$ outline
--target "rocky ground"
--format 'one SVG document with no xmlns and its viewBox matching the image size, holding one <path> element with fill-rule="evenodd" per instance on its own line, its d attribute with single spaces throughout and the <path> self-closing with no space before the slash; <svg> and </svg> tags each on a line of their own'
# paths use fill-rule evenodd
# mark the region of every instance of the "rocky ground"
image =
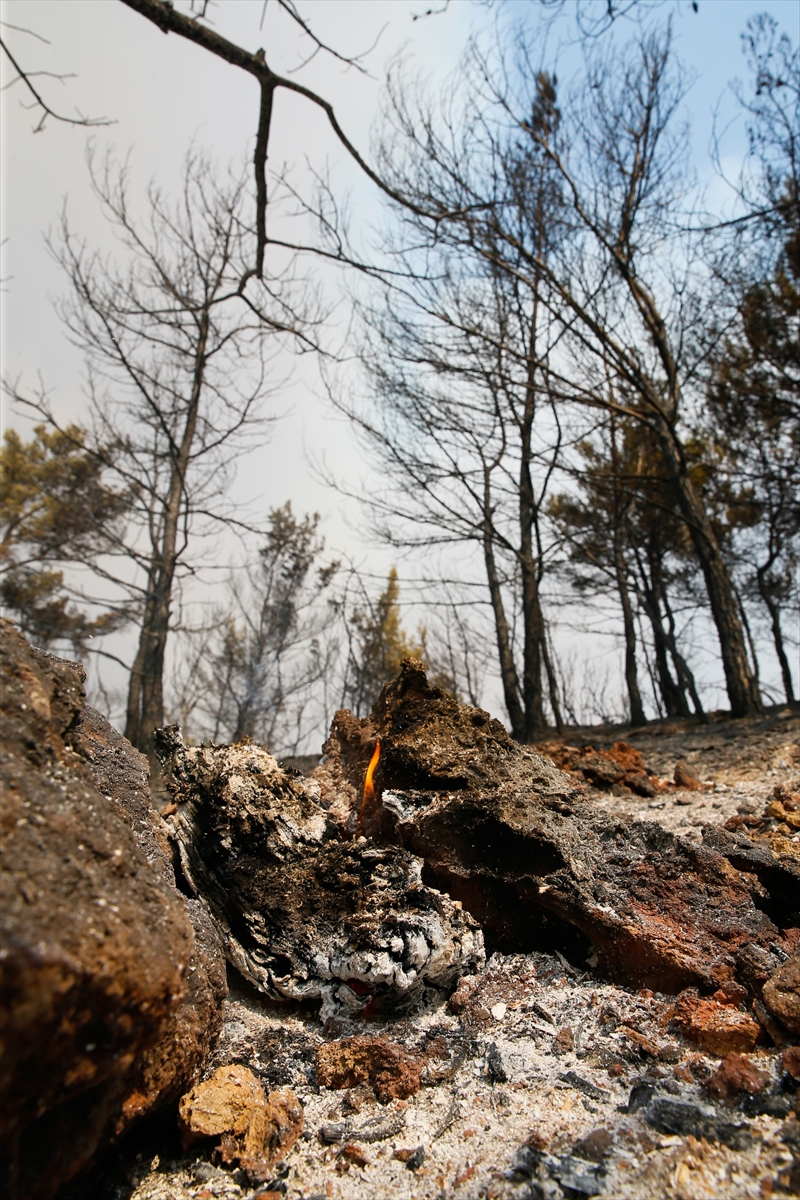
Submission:
<svg viewBox="0 0 800 1200">
<path fill-rule="evenodd" d="M 780 705 L 759 718 L 730 719 L 727 715 L 712 714 L 707 725 L 693 720 L 664 720 L 639 728 L 604 726 L 571 731 L 562 739 L 566 744 L 608 749 L 621 739 L 641 753 L 647 769 L 670 786 L 653 797 L 640 796 L 623 785 L 607 792 L 591 788 L 592 798 L 599 807 L 653 821 L 690 840 L 699 841 L 699 829 L 705 824 L 720 824 L 734 816 L 749 816 L 761 812 L 777 785 L 796 791 L 800 785 L 800 719 L 796 710 Z M 691 774 L 704 786 L 702 791 L 673 785 L 677 764 L 685 764 Z"/>
<path fill-rule="evenodd" d="M 717 998 L 715 1012 L 729 1013 L 729 1023 L 704 1022 L 702 1001 L 615 986 L 597 977 L 588 965 L 555 954 L 494 955 L 485 970 L 427 1009 L 399 1017 L 333 1017 L 321 1025 L 316 1007 L 271 1002 L 231 971 L 222 1034 L 203 1077 L 230 1063 L 246 1065 L 267 1094 L 289 1086 L 302 1105 L 289 1151 L 261 1181 L 218 1148 L 218 1137 L 182 1144 L 172 1121 L 146 1127 L 89 1177 L 74 1184 L 68 1200 L 160 1200 L 366 1198 L 389 1196 L 464 1200 L 604 1195 L 634 1200 L 667 1197 L 688 1200 L 800 1195 L 800 1138 L 797 1047 L 753 1044 L 737 985 Z M 665 721 L 640 730 L 607 727 L 574 730 L 542 749 L 584 784 L 594 806 L 653 822 L 698 843 L 701 825 L 723 825 L 780 841 L 782 852 L 800 853 L 797 812 L 788 798 L 800 791 L 800 719 L 786 707 L 757 720 Z M 354 1059 L 337 1075 L 330 1058 L 349 1049 Z"/>
</svg>

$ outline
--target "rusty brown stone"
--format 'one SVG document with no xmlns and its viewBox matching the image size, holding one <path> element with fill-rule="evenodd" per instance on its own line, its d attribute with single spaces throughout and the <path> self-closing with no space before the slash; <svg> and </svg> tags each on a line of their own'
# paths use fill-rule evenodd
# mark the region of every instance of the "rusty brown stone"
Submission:
<svg viewBox="0 0 800 1200">
<path fill-rule="evenodd" d="M 731 1052 L 726 1056 L 713 1076 L 704 1083 L 704 1090 L 711 1096 L 728 1104 L 734 1104 L 742 1094 L 756 1095 L 764 1091 L 771 1082 L 771 1075 L 758 1068 L 751 1060 L 741 1053 Z"/>
<path fill-rule="evenodd" d="M 399 1044 L 382 1037 L 347 1037 L 321 1046 L 317 1050 L 316 1074 L 318 1084 L 331 1089 L 351 1088 L 363 1083 L 372 1087 L 378 1099 L 384 1102 L 394 1099 L 405 1099 L 419 1090 L 426 1057 L 411 1053 Z"/>
<path fill-rule="evenodd" d="M 764 985 L 762 995 L 764 1003 L 773 1015 L 788 1029 L 795 1033 L 800 1033 L 800 955 L 795 955 L 778 967 Z"/>
<path fill-rule="evenodd" d="M 169 1031 L 188 989 L 187 974 L 196 942 L 181 899 L 140 848 L 130 826 L 111 800 L 96 788 L 90 766 L 72 742 L 84 708 L 82 667 L 33 650 L 9 621 L 0 621 L 0 665 L 2 669 L 2 836 L 0 872 L 2 935 L 0 1121 L 2 1194 L 26 1200 L 44 1200 L 85 1166 L 126 1118 L 125 1106 L 136 1089 L 140 1065 Z"/>
<path fill-rule="evenodd" d="M 575 1144 L 573 1148 L 573 1153 L 586 1160 L 601 1163 L 612 1150 L 614 1142 L 613 1134 L 609 1130 L 602 1127 L 598 1127 L 581 1137 Z"/>
<path fill-rule="evenodd" d="M 624 741 L 617 741 L 609 748 L 596 749 L 590 745 L 579 747 L 565 745 L 554 740 L 535 745 L 537 752 L 550 758 L 558 768 L 600 790 L 606 791 L 622 787 L 646 797 L 657 795 L 658 788 L 653 779 L 649 776 L 641 753 Z"/>
<path fill-rule="evenodd" d="M 681 789 L 691 791 L 699 791 L 704 790 L 704 786 L 701 781 L 694 776 L 688 763 L 684 760 L 679 760 L 674 769 L 673 779 L 676 786 Z"/>
<path fill-rule="evenodd" d="M 448 1001 L 448 1006 L 455 1015 L 459 1015 L 464 1012 L 470 1003 L 477 981 L 476 976 L 464 976 L 459 982 L 457 988 L 450 997 Z"/>
<path fill-rule="evenodd" d="M 784 1051 L 781 1060 L 781 1071 L 787 1073 L 795 1080 L 800 1082 L 800 1046 L 795 1045 L 788 1048 Z"/>
<path fill-rule="evenodd" d="M 571 1052 L 574 1048 L 574 1038 L 573 1033 L 570 1027 L 566 1026 L 559 1030 L 554 1039 L 553 1044 L 553 1049 L 556 1054 L 562 1055 Z"/>
<path fill-rule="evenodd" d="M 675 1007 L 675 1017 L 685 1037 L 709 1053 L 723 1058 L 732 1052 L 750 1052 L 754 1047 L 759 1035 L 760 1026 L 750 1015 L 729 1004 L 721 1004 L 718 1000 L 702 998 L 695 991 L 688 991 L 678 997 Z"/>
<path fill-rule="evenodd" d="M 226 1163 L 238 1163 L 257 1178 L 288 1152 L 302 1134 L 304 1122 L 302 1106 L 291 1088 L 278 1089 L 266 1096 L 258 1079 L 248 1068 L 240 1064 L 222 1066 L 207 1080 L 199 1084 L 181 1098 L 178 1109 L 180 1126 L 187 1144 L 194 1140 L 220 1137 L 219 1152 Z"/>
<path fill-rule="evenodd" d="M 370 1161 L 360 1146 L 355 1143 L 346 1143 L 337 1154 L 337 1171 L 344 1173 L 352 1165 L 361 1168 L 368 1166 Z"/>
</svg>

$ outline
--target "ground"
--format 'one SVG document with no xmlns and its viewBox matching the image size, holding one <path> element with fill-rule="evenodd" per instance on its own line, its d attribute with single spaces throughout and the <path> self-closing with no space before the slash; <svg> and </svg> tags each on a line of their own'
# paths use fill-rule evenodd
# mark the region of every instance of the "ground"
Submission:
<svg viewBox="0 0 800 1200">
<path fill-rule="evenodd" d="M 673 997 L 615 987 L 558 955 L 493 955 L 476 985 L 409 1017 L 320 1024 L 315 1011 L 270 1003 L 232 974 L 224 1031 L 205 1074 L 228 1062 L 244 1063 L 268 1090 L 290 1085 L 304 1107 L 304 1133 L 271 1177 L 257 1186 L 242 1170 L 223 1169 L 210 1141 L 182 1149 L 173 1129 L 163 1125 L 120 1148 L 105 1195 L 143 1200 L 277 1199 L 364 1200 L 385 1196 L 411 1200 L 510 1200 L 596 1194 L 621 1200 L 720 1200 L 798 1194 L 799 1129 L 794 1087 L 774 1046 L 757 1047 L 748 1057 L 776 1101 L 743 1109 L 709 1104 L 708 1082 L 721 1060 L 684 1039 L 674 1020 Z M 641 752 L 656 794 L 641 797 L 620 784 L 611 791 L 588 790 L 594 804 L 655 822 L 698 842 L 702 825 L 761 816 L 778 789 L 800 792 L 800 719 L 789 708 L 776 708 L 760 719 L 732 720 L 716 714 L 705 726 L 693 721 L 663 721 L 639 730 L 610 726 L 568 731 L 561 740 L 570 746 L 606 749 L 623 740 Z M 403 1099 L 380 1100 L 366 1083 L 337 1091 L 317 1086 L 315 1065 L 318 1048 L 347 1035 L 386 1037 L 425 1064 L 419 1090 Z M 688 1115 L 686 1129 L 666 1133 L 644 1118 L 644 1106 L 652 1095 L 659 1096 Z M 692 791 L 671 784 L 678 761 L 704 786 Z M 800 835 L 789 828 L 781 834 L 800 847 Z"/>
</svg>

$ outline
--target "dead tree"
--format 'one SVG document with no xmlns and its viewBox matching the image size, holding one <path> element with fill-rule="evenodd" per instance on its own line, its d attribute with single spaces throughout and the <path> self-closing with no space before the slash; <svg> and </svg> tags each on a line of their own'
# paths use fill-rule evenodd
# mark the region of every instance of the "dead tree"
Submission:
<svg viewBox="0 0 800 1200">
<path fill-rule="evenodd" d="M 356 422 L 372 458 L 380 460 L 387 485 L 368 500 L 380 535 L 392 545 L 408 548 L 470 546 L 481 565 L 505 703 L 514 737 L 532 742 L 546 731 L 545 697 L 555 696 L 541 595 L 546 556 L 543 540 L 543 506 L 560 451 L 562 429 L 549 386 L 549 359 L 554 327 L 542 297 L 543 279 L 526 277 L 511 262 L 491 263 L 475 253 L 452 253 L 446 237 L 421 265 L 414 247 L 429 234 L 427 222 L 412 206 L 401 209 L 401 234 L 392 234 L 385 247 L 393 256 L 393 273 L 380 297 L 360 306 L 364 332 L 360 353 L 371 400 L 363 406 L 333 390 L 334 401 Z M 519 163 L 514 215 L 532 252 L 550 258 L 552 242 L 560 236 L 559 193 L 544 157 L 536 148 Z M 556 138 L 559 118 L 552 79 L 539 77 L 535 121 L 548 138 Z"/>
<path fill-rule="evenodd" d="M 317 536 L 318 514 L 295 518 L 289 503 L 269 513 L 266 536 L 255 559 L 230 576 L 228 604 L 216 617 L 214 630 L 202 639 L 203 653 L 198 657 L 197 674 L 202 685 L 195 691 L 195 727 L 214 741 L 238 742 L 249 736 L 274 753 L 294 753 L 309 734 L 309 726 L 319 724 L 324 738 L 326 712 L 321 716 L 313 702 L 324 677 L 334 674 L 339 647 L 333 630 L 337 617 L 331 604 L 332 586 L 339 568 L 338 561 L 322 562 L 323 541 Z"/>
<path fill-rule="evenodd" d="M 145 220 L 138 221 L 131 210 L 126 169 L 92 167 L 92 183 L 101 207 L 128 256 L 120 265 L 92 250 L 71 230 L 65 212 L 59 240 L 51 247 L 69 282 L 70 292 L 59 310 L 71 338 L 86 354 L 90 424 L 84 448 L 98 456 L 107 478 L 133 498 L 127 525 L 113 546 L 88 561 L 95 574 L 135 602 L 139 612 L 139 638 L 128 689 L 125 735 L 157 765 L 152 748 L 152 731 L 164 723 L 164 664 L 176 590 L 208 561 L 212 536 L 223 528 L 244 531 L 247 524 L 236 516 L 226 496 L 237 456 L 266 433 L 263 403 L 276 381 L 269 381 L 269 364 L 282 334 L 308 349 L 314 341 L 301 280 L 269 278 L 243 294 L 239 283 L 253 257 L 254 239 L 247 220 L 248 192 L 243 179 L 219 182 L 216 168 L 196 153 L 187 159 L 182 197 L 174 207 L 152 186 Z M 51 427 L 60 427 L 49 401 L 12 387 L 16 400 L 35 409 Z"/>
<path fill-rule="evenodd" d="M 418 254 L 438 254 L 445 245 L 452 257 L 481 258 L 488 271 L 511 272 L 532 291 L 538 287 L 552 321 L 560 328 L 562 349 L 557 380 L 563 398 L 591 410 L 599 406 L 646 425 L 658 443 L 701 569 L 718 638 L 731 710 L 738 716 L 759 711 L 761 702 L 747 649 L 736 593 L 714 526 L 689 469 L 683 424 L 687 390 L 697 375 L 697 363 L 687 356 L 687 329 L 699 320 L 701 296 L 691 287 L 700 249 L 690 236 L 676 238 L 674 218 L 685 179 L 683 138 L 676 124 L 685 88 L 666 33 L 647 36 L 613 59 L 591 55 L 585 91 L 568 109 L 566 130 L 557 142 L 545 136 L 533 119 L 536 80 L 528 75 L 514 94 L 508 80 L 521 77 L 476 55 L 466 84 L 450 121 L 437 119 L 421 101 L 417 108 L 400 86 L 390 92 L 391 134 L 386 138 L 379 166 L 393 188 L 414 208 Z M 555 255 L 543 255 L 520 229 L 515 191 L 528 151 L 526 141 L 547 159 L 563 190 L 571 231 Z M 625 387 L 626 403 L 599 397 L 594 382 L 607 365 Z M 400 224 L 409 212 L 398 208 Z"/>
</svg>

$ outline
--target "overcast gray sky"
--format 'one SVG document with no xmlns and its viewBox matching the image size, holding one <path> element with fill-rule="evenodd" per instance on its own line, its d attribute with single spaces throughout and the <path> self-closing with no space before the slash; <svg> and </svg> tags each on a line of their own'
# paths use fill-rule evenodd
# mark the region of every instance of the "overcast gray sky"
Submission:
<svg viewBox="0 0 800 1200">
<path fill-rule="evenodd" d="M 109 117 L 116 123 L 90 133 L 100 150 L 112 144 L 121 156 L 131 152 L 134 184 L 140 190 L 153 178 L 167 190 L 174 189 L 187 148 L 193 140 L 224 164 L 241 162 L 252 154 L 257 116 L 257 86 L 250 77 L 175 35 L 167 35 L 116 0 L 2 0 L 3 34 L 24 66 L 77 76 L 62 83 L 40 79 L 49 100 L 63 112 Z M 19 85 L 2 96 L 2 211 L 3 248 L 2 363 L 4 373 L 33 383 L 40 371 L 61 416 L 80 418 L 82 365 L 53 312 L 51 299 L 63 292 L 63 282 L 43 243 L 44 232 L 56 223 L 66 198 L 73 227 L 101 243 L 105 236 L 88 185 L 85 159 L 88 131 L 48 121 L 43 133 L 31 133 L 38 116 L 21 106 L 28 99 Z M 366 58 L 367 77 L 322 53 L 294 76 L 331 100 L 350 139 L 367 153 L 387 62 L 402 49 L 423 74 L 442 84 L 459 60 L 469 34 L 498 21 L 534 19 L 539 11 L 536 0 L 489 5 L 453 0 L 444 12 L 415 20 L 414 16 L 443 6 L 435 0 L 297 0 L 318 36 L 348 55 L 377 44 Z M 268 446 L 239 465 L 240 494 L 264 511 L 290 498 L 297 511 L 321 511 L 328 543 L 385 573 L 390 561 L 384 552 L 370 548 L 346 519 L 338 499 L 315 478 L 305 455 L 324 456 L 341 477 L 356 478 L 365 472 L 349 429 L 326 407 L 311 358 L 293 364 L 287 357 L 287 372 L 294 375 L 278 406 L 286 413 Z M 734 76 L 746 76 L 740 38 L 750 15 L 768 10 L 796 40 L 800 10 L 796 0 L 699 0 L 696 14 L 689 0 L 667 0 L 655 16 L 674 15 L 678 52 L 697 76 L 688 101 L 695 167 L 718 205 L 727 201 L 722 187 L 712 181 L 708 150 L 715 108 L 723 127 L 735 111 L 726 87 Z M 286 162 L 302 177 L 306 157 L 319 169 L 328 162 L 336 191 L 350 194 L 350 207 L 360 231 L 380 220 L 380 198 L 338 145 L 321 113 L 298 97 L 281 92 L 277 101 L 269 155 L 273 166 Z M 223 0 L 208 7 L 217 31 L 252 51 L 264 46 L 270 66 L 281 73 L 294 68 L 308 55 L 308 43 L 278 5 L 257 0 Z M 561 42 L 562 79 L 575 55 L 567 46 L 575 4 L 567 0 L 562 20 L 551 36 L 553 49 Z M 744 146 L 741 120 L 725 134 L 726 165 L 734 175 Z M 3 423 L 21 423 L 4 405 Z M 7 27 L 22 26 L 50 44 Z M 346 304 L 336 318 L 346 324 Z"/>
</svg>

